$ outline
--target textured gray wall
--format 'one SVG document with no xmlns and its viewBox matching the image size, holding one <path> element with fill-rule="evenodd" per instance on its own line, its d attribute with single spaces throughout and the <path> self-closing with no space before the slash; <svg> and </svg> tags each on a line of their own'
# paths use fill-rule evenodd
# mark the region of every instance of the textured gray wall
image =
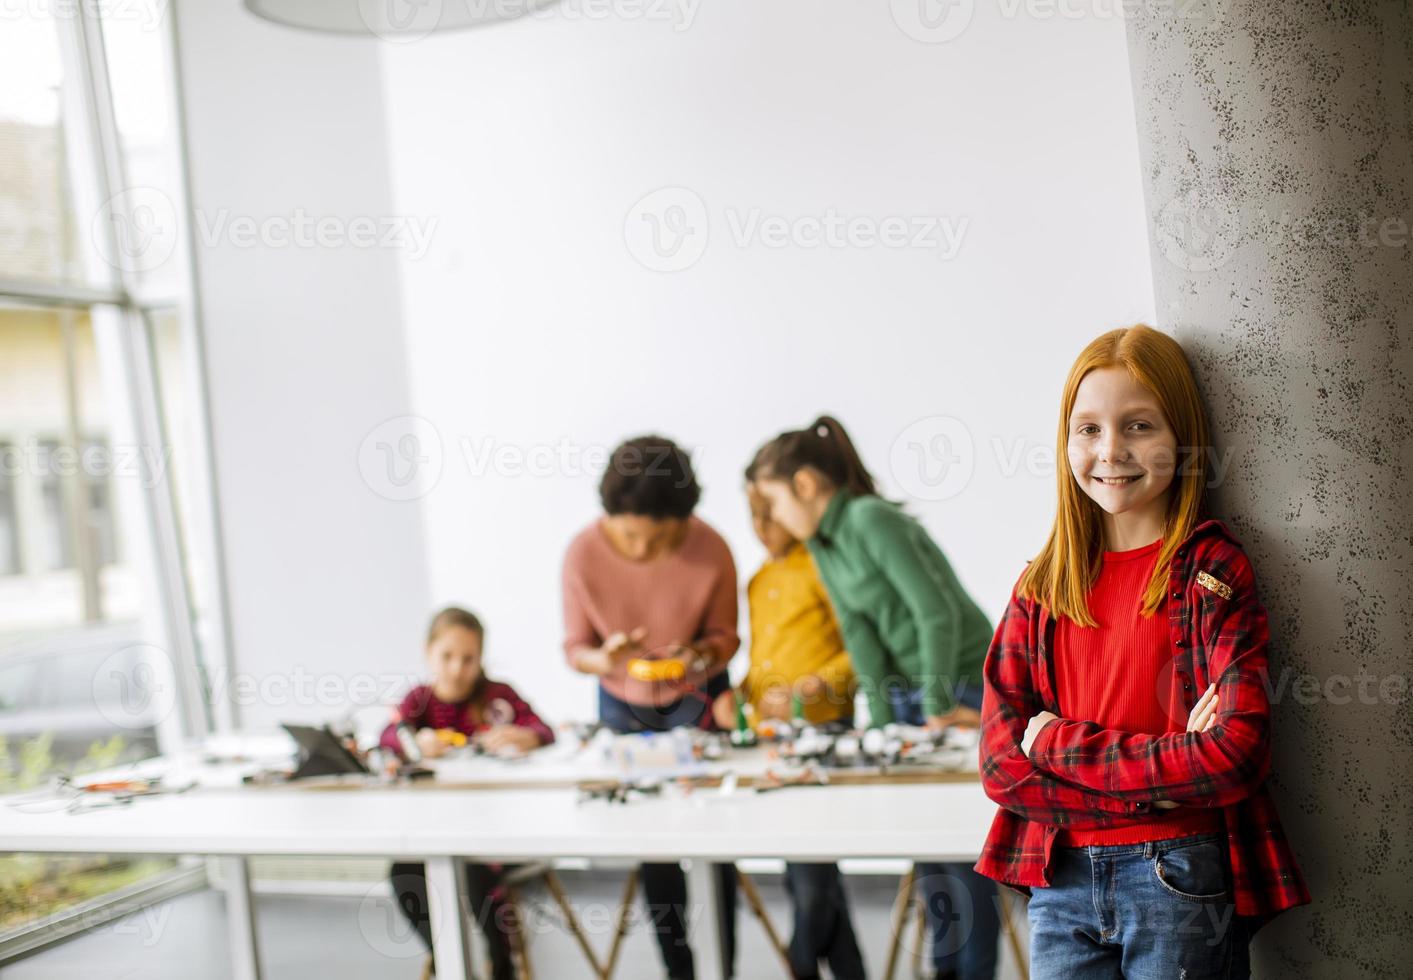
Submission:
<svg viewBox="0 0 1413 980">
<path fill-rule="evenodd" d="M 1175 0 L 1176 6 L 1139 1 L 1128 34 L 1160 325 L 1182 340 L 1200 376 L 1220 447 L 1231 465 L 1213 500 L 1251 553 L 1271 615 L 1275 745 L 1272 786 L 1314 896 L 1313 905 L 1282 915 L 1256 938 L 1253 958 L 1257 977 L 1413 977 L 1413 709 L 1408 696 L 1413 604 L 1413 438 L 1413 268 L 1410 196 L 1413 179 L 1413 19 L 1406 4 L 1277 0 Z"/>
</svg>

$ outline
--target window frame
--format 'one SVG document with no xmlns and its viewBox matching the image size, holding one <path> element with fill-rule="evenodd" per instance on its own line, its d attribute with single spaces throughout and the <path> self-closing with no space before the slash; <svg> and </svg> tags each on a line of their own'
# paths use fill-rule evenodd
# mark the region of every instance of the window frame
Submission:
<svg viewBox="0 0 1413 980">
<path fill-rule="evenodd" d="M 174 312 L 179 333 L 182 384 L 195 438 L 180 448 L 189 481 L 188 529 L 179 522 L 172 477 L 142 480 L 126 506 L 110 486 L 122 530 L 136 573 L 147 581 L 138 631 L 142 641 L 169 651 L 176 688 L 176 711 L 155 726 L 159 752 L 173 752 L 187 741 L 236 729 L 234 704 L 209 682 L 228 674 L 231 633 L 211 437 L 205 353 L 195 275 L 186 129 L 181 96 L 174 7 L 167 6 L 157 25 L 169 85 L 165 93 L 171 130 L 175 207 L 181 226 L 173 261 L 178 263 L 176 296 L 151 292 L 116 243 L 111 222 L 96 223 L 108 232 L 106 255 L 123 257 L 121 269 L 104 263 L 95 252 L 95 242 L 83 235 L 77 245 L 88 250 L 84 281 L 23 278 L 0 273 L 0 305 L 54 310 L 80 308 L 89 314 L 111 417 L 110 446 L 121 439 L 145 453 L 175 446 L 166 428 L 155 342 L 156 314 Z M 63 67 L 60 122 L 66 146 L 65 174 L 76 215 L 92 215 L 128 187 L 104 44 L 101 5 L 78 3 L 53 16 Z M 150 903 L 207 886 L 206 867 L 200 858 L 187 858 L 175 870 L 18 929 L 0 939 L 0 965 Z M 124 629 L 109 622 L 86 623 L 45 641 L 70 646 L 96 642 Z M 189 582 L 203 583 L 202 636 L 197 636 L 196 609 Z M 39 640 L 20 638 L 0 651 L 22 657 Z M 197 548 L 183 548 L 183 531 L 196 539 Z"/>
<path fill-rule="evenodd" d="M 153 335 L 156 313 L 175 312 L 181 341 L 182 377 L 197 439 L 179 449 L 191 483 L 190 528 L 183 529 L 177 515 L 172 478 L 139 480 L 136 511 L 128 513 L 122 536 L 132 543 L 132 558 L 147 585 L 143 631 L 148 641 L 170 652 L 178 698 L 174 718 L 157 734 L 163 752 L 175 750 L 187 740 L 234 729 L 238 720 L 228 699 L 213 693 L 209 679 L 227 675 L 231 638 L 209 417 L 204 349 L 197 298 L 184 119 L 181 106 L 173 8 L 168 6 L 156 26 L 171 85 L 166 93 L 177 182 L 175 207 L 182 225 L 172 262 L 178 263 L 177 295 L 150 292 L 127 253 L 118 248 L 112 222 L 93 222 L 93 235 L 106 237 L 101 254 L 119 258 L 117 266 L 102 261 L 96 241 L 85 240 L 87 282 L 19 278 L 0 274 L 0 303 L 45 309 L 78 308 L 88 311 L 100 356 L 112 425 L 110 444 L 128 443 L 146 453 L 174 446 L 166 429 Z M 128 184 L 103 38 L 102 5 L 74 4 L 53 16 L 64 71 L 61 101 L 69 188 L 76 215 L 92 215 L 111 202 L 115 211 Z M 197 637 L 196 606 L 188 583 L 195 578 L 207 586 L 200 611 L 208 627 Z M 190 534 L 199 546 L 184 549 L 183 532 Z"/>
</svg>

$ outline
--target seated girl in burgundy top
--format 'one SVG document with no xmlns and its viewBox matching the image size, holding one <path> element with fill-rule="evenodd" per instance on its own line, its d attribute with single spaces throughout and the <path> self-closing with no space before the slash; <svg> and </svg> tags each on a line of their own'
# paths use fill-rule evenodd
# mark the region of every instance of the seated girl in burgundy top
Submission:
<svg viewBox="0 0 1413 980">
<path fill-rule="evenodd" d="M 379 744 L 401 754 L 396 732 L 397 721 L 405 722 L 414 732 L 424 758 L 435 758 L 445 753 L 452 744 L 437 733 L 448 730 L 467 736 L 488 751 L 518 750 L 527 751 L 554 742 L 554 733 L 510 685 L 489 679 L 482 671 L 483 626 L 473 614 L 453 606 L 436 614 L 429 629 L 426 653 L 433 674 L 432 683 L 413 688 L 400 703 L 395 720 L 384 731 Z"/>
<path fill-rule="evenodd" d="M 433 619 L 428 632 L 426 654 L 433 674 L 431 683 L 414 688 L 402 701 L 393 723 L 383 733 L 380 744 L 401 755 L 396 733 L 397 721 L 404 721 L 412 728 L 423 757 L 434 758 L 445 753 L 451 744 L 437 732 L 448 730 L 467 736 L 488 751 L 528 751 L 554 741 L 553 732 L 509 685 L 489 680 L 481 670 L 484 629 L 474 614 L 455 607 L 442 610 Z M 513 980 L 516 974 L 512 952 L 512 938 L 516 935 L 515 908 L 500 885 L 508 866 L 466 863 L 468 892 L 475 920 L 481 924 L 489 947 L 493 980 Z M 421 863 L 396 863 L 391 868 L 391 883 L 400 908 L 431 949 L 425 868 Z"/>
</svg>

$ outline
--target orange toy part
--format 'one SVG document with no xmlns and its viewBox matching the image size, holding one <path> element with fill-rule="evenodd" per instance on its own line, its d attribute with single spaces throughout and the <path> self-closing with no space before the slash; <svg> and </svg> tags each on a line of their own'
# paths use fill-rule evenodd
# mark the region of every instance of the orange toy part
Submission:
<svg viewBox="0 0 1413 980">
<path fill-rule="evenodd" d="M 645 681 L 670 681 L 681 680 L 686 675 L 686 668 L 680 661 L 672 660 L 656 660 L 634 659 L 628 662 L 628 674 L 635 679 Z"/>
</svg>

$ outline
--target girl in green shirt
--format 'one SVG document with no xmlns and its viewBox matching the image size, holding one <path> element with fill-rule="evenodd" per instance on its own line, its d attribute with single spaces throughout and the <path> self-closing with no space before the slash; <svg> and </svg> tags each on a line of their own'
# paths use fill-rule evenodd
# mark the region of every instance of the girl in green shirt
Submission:
<svg viewBox="0 0 1413 980">
<path fill-rule="evenodd" d="M 769 502 L 771 518 L 808 546 L 834 608 L 860 685 L 868 699 L 871 726 L 894 721 L 940 729 L 950 726 L 979 727 L 983 663 L 994 629 L 960 583 L 943 553 L 918 521 L 878 495 L 873 480 L 841 424 L 824 415 L 807 428 L 785 432 L 760 448 L 750 468 L 752 483 Z M 918 863 L 933 933 L 933 958 L 939 977 L 988 980 L 995 976 L 998 929 L 995 885 L 964 863 Z"/>
<path fill-rule="evenodd" d="M 874 482 L 839 422 L 825 415 L 807 429 L 787 432 L 763 446 L 752 465 L 756 485 L 769 502 L 771 518 L 807 544 L 832 601 L 861 686 L 867 696 L 871 726 L 908 721 L 916 702 L 929 727 L 940 729 L 949 725 L 978 726 L 978 706 L 967 706 L 967 687 L 980 692 L 982 667 L 994 628 L 962 587 L 945 556 L 918 521 L 876 493 Z"/>
</svg>

